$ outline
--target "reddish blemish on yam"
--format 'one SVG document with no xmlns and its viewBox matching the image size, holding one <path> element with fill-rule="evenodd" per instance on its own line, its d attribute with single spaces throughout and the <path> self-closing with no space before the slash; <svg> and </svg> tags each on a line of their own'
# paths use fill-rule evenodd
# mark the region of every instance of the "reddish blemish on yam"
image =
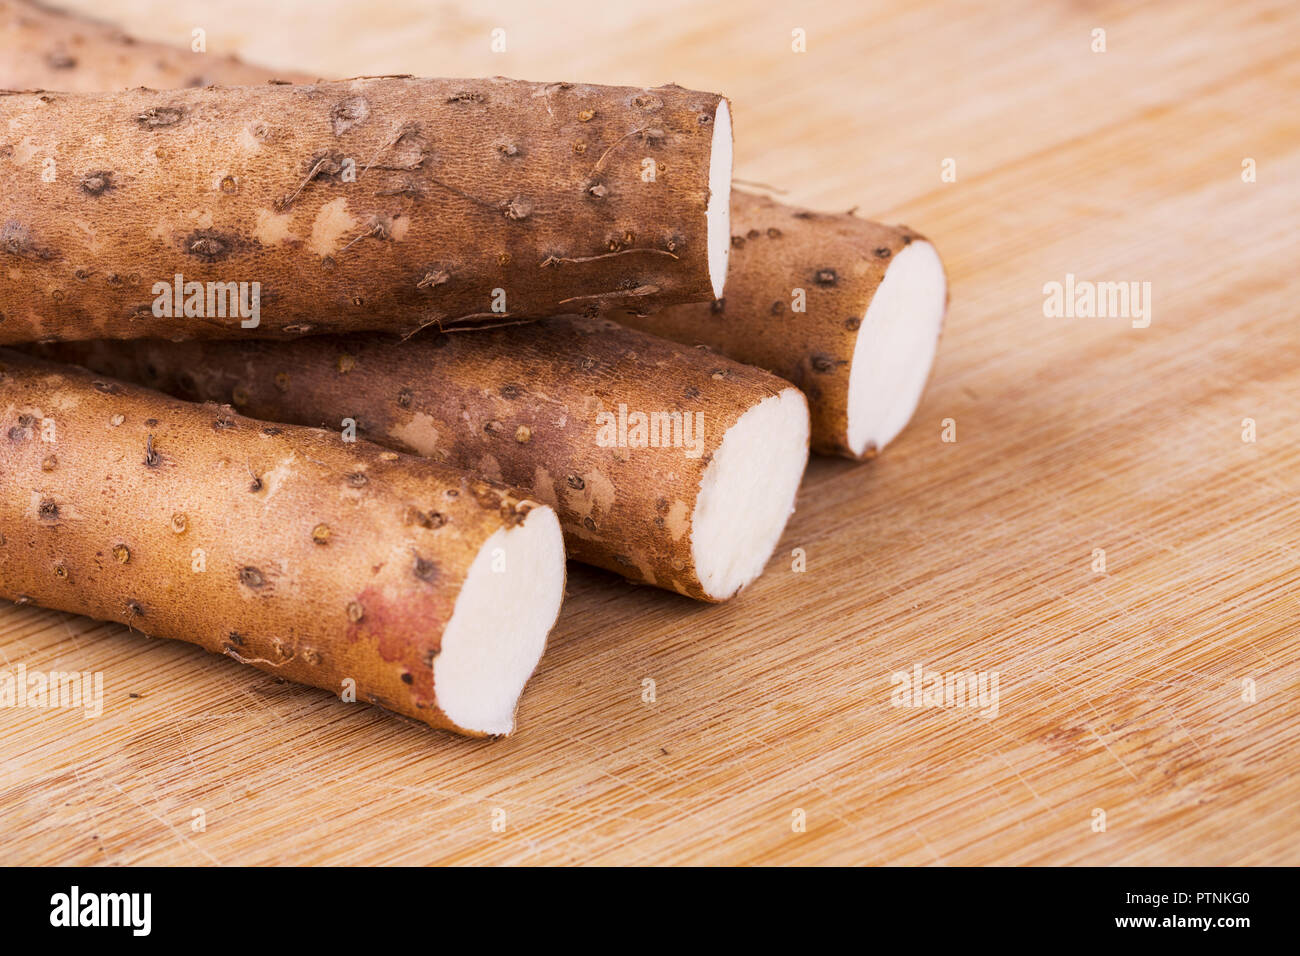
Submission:
<svg viewBox="0 0 1300 956">
<path fill-rule="evenodd" d="M 433 701 L 433 673 L 423 662 L 440 651 L 440 637 L 451 617 L 452 607 L 441 602 L 432 591 L 417 587 L 395 594 L 383 588 L 371 586 L 361 591 L 351 602 L 364 610 L 359 619 L 353 620 L 350 613 L 346 637 L 349 645 L 368 644 L 373 646 L 383 661 L 400 665 L 416 676 L 411 693 L 426 703 Z"/>
<path fill-rule="evenodd" d="M 440 704 L 431 667 L 467 574 L 489 539 L 508 525 L 500 510 L 510 499 L 519 513 L 532 506 L 502 487 L 492 489 L 467 473 L 363 442 L 345 445 L 319 429 L 258 423 L 216 406 L 186 403 L 66 365 L 56 366 L 20 352 L 0 351 L 0 406 L 4 464 L 0 492 L 0 600 L 19 600 L 146 629 L 151 636 L 188 641 L 252 666 L 337 693 L 342 680 L 355 679 L 360 700 L 373 699 L 412 719 L 472 734 L 478 725 L 456 726 Z M 58 419 L 58 451 L 33 437 L 48 411 Z M 279 396 L 270 376 L 248 371 L 243 380 L 259 402 L 261 391 Z M 223 383 L 215 368 L 201 364 L 188 367 L 198 389 Z M 158 384 L 175 384 L 178 370 L 141 353 Z M 557 563 L 550 569 L 559 601 L 558 539 L 552 536 Z M 14 443 L 3 439 L 11 426 L 24 436 Z M 370 362 L 361 360 L 348 377 L 365 372 Z"/>
</svg>

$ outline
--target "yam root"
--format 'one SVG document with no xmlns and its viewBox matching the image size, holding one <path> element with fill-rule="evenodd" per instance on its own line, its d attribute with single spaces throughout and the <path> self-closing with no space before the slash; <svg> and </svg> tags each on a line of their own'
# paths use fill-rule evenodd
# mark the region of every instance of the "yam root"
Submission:
<svg viewBox="0 0 1300 956">
<path fill-rule="evenodd" d="M 379 444 L 428 457 L 527 489 L 560 515 L 571 557 L 698 599 L 728 599 L 762 572 L 789 517 L 808 452 L 807 402 L 797 390 L 771 374 L 598 319 L 569 317 L 466 335 L 422 336 L 406 342 L 375 335 L 311 338 L 291 343 L 233 342 L 120 342 L 64 343 L 41 350 L 46 354 L 190 399 L 230 403 L 249 416 L 338 429 L 353 421 L 358 435 Z"/>
<path fill-rule="evenodd" d="M 729 248 L 730 120 L 725 99 L 672 86 L 646 89 L 492 79 L 456 80 L 383 77 L 314 84 L 219 87 L 162 92 L 146 89 L 101 94 L 11 93 L 0 95 L 0 343 L 101 338 L 290 338 L 304 334 L 372 330 L 412 333 L 428 326 L 453 329 L 619 307 L 656 308 L 720 295 Z"/>
<path fill-rule="evenodd" d="M 650 316 L 643 307 L 612 313 L 616 319 L 689 344 L 705 343 L 741 362 L 758 365 L 799 384 L 807 393 L 813 417 L 812 448 L 819 453 L 855 458 L 868 458 L 894 439 L 913 414 L 932 367 L 947 300 L 946 278 L 932 246 L 904 227 L 892 227 L 849 216 L 810 212 L 737 190 L 732 193 L 733 245 L 726 296 L 719 302 L 678 306 Z M 168 78 L 183 70 L 189 54 L 180 48 L 150 49 L 157 74 L 84 75 L 83 67 L 35 75 L 32 81 L 53 87 L 74 79 L 74 89 L 114 88 L 137 82 L 160 87 L 174 84 Z M 245 71 L 257 68 L 213 59 L 208 74 L 219 82 L 249 82 Z M 0 32 L 0 50 L 17 61 L 30 52 L 27 39 Z M 796 312 L 796 289 L 804 290 L 803 312 Z M 285 81 L 310 82 L 307 76 L 286 74 Z M 891 280 L 876 302 L 886 272 Z M 259 79 L 274 80 L 272 71 L 263 71 Z M 85 71 L 92 69 L 95 58 L 87 57 Z M 34 48 L 49 49 L 52 39 Z"/>
<path fill-rule="evenodd" d="M 801 387 L 812 409 L 812 446 L 816 452 L 858 459 L 871 457 L 897 436 L 915 412 L 933 365 L 947 303 L 945 270 L 933 246 L 914 231 L 841 215 L 811 212 L 737 190 L 732 197 L 733 244 L 730 279 L 725 297 L 714 302 L 684 305 L 645 315 L 640 309 L 615 311 L 611 316 L 622 323 L 688 344 L 705 344 L 736 360 L 768 369 Z"/>
<path fill-rule="evenodd" d="M 311 429 L 253 421 L 217 405 L 195 405 L 76 369 L 0 349 L 0 597 L 122 623 L 147 635 L 183 640 L 287 678 L 375 704 L 430 725 L 477 736 L 509 733 L 518 696 L 540 657 L 564 590 L 564 555 L 559 524 L 551 508 L 444 465 Z"/>
</svg>

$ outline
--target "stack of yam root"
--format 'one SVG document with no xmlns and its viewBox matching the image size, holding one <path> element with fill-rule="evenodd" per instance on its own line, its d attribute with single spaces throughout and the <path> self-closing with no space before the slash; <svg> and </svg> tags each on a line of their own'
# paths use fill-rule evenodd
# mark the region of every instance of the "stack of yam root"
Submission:
<svg viewBox="0 0 1300 956">
<path fill-rule="evenodd" d="M 801 209 L 732 188 L 732 127 L 726 98 L 673 85 L 651 88 L 396 76 L 333 81 L 272 73 L 238 61 L 134 40 L 111 27 L 18 0 L 0 3 L 0 234 L 0 598 L 121 622 L 141 634 L 183 640 L 285 677 L 369 702 L 426 724 L 474 736 L 505 735 L 562 606 L 566 556 L 702 602 L 730 601 L 763 572 L 789 519 L 809 452 L 869 460 L 899 434 L 914 413 L 932 366 L 947 302 L 945 271 L 933 246 L 911 229 Z"/>
</svg>

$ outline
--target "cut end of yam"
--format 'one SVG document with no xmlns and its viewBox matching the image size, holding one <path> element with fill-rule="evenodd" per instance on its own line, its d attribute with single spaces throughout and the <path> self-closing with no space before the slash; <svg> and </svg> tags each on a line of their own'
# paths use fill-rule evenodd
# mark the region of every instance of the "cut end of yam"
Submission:
<svg viewBox="0 0 1300 956">
<path fill-rule="evenodd" d="M 728 430 L 703 475 L 692 521 L 692 550 L 697 576 L 709 600 L 728 600 L 762 573 L 794 508 L 796 495 L 808 458 L 810 430 L 808 403 L 800 390 L 788 388 L 748 409 Z"/>
<path fill-rule="evenodd" d="M 720 99 L 713 123 L 713 137 L 710 155 L 709 198 L 707 209 L 708 265 L 715 301 L 723 296 L 731 244 L 730 227 L 730 203 L 733 161 L 733 147 L 732 130 L 728 104 L 725 99 Z"/>
<path fill-rule="evenodd" d="M 848 387 L 847 440 L 851 453 L 859 458 L 884 448 L 906 426 L 918 405 L 934 361 L 946 307 L 947 291 L 945 270 L 935 248 L 928 242 L 914 241 L 895 255 L 863 318 L 855 344 Z"/>
<path fill-rule="evenodd" d="M 440 708 L 458 728 L 476 735 L 504 735 L 512 732 L 517 702 L 545 649 L 547 638 L 557 618 L 565 587 L 565 553 L 559 520 L 552 508 L 536 505 L 516 527 L 499 529 L 489 537 L 473 560 L 442 638 L 441 650 L 434 663 L 434 684 Z"/>
</svg>

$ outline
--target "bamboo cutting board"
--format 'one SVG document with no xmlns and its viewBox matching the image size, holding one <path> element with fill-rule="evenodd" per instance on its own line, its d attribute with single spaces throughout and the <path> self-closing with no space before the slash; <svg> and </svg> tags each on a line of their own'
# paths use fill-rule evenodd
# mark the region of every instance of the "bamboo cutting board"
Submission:
<svg viewBox="0 0 1300 956">
<path fill-rule="evenodd" d="M 188 44 L 193 28 L 206 29 L 208 49 L 329 76 L 399 72 L 641 84 L 672 82 L 733 97 L 739 179 L 783 187 L 785 201 L 908 223 L 934 239 L 950 270 L 952 306 L 933 382 L 913 424 L 875 463 L 813 462 L 792 521 L 765 575 L 735 603 L 711 608 L 573 565 L 563 617 L 521 707 L 515 737 L 480 743 L 430 731 L 169 641 L 34 608 L 0 608 L 0 669 L 103 671 L 104 714 L 0 708 L 0 863 L 399 863 L 1300 864 L 1300 702 L 1300 307 L 1300 8 L 1291 3 L 799 3 L 532 4 L 227 3 L 78 0 L 74 5 L 149 38 Z M 1122 319 L 1045 317 L 1044 284 L 1077 279 L 1151 283 L 1150 327 Z M 999 672 L 997 716 L 947 707 L 895 707 L 892 674 L 925 670 Z M 493 29 L 505 29 L 506 52 L 491 52 Z M 806 53 L 792 51 L 793 30 L 806 31 Z"/>
</svg>

